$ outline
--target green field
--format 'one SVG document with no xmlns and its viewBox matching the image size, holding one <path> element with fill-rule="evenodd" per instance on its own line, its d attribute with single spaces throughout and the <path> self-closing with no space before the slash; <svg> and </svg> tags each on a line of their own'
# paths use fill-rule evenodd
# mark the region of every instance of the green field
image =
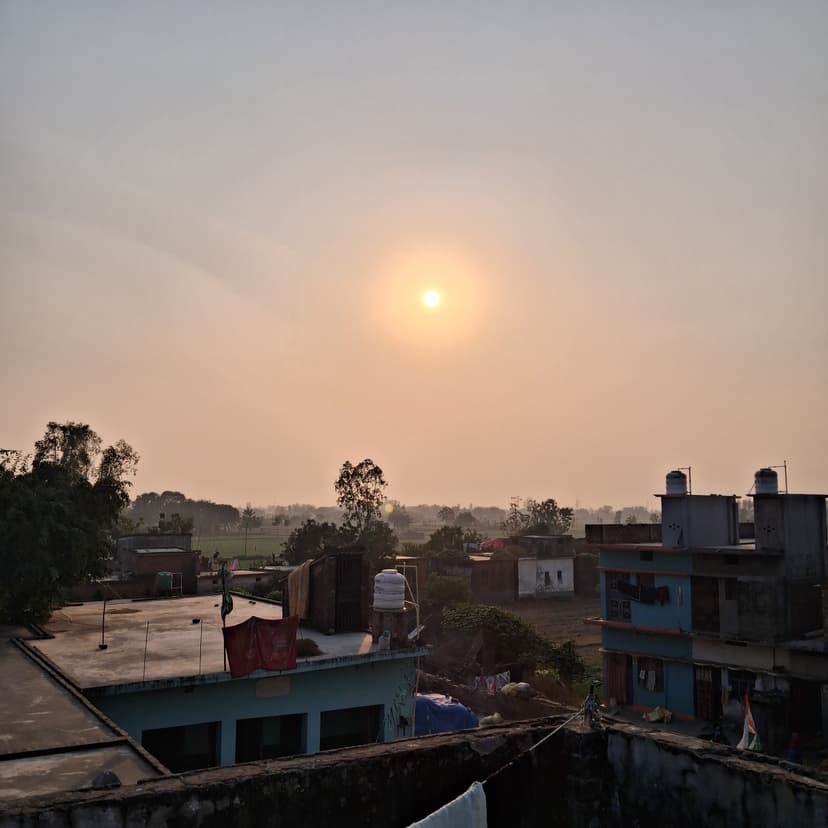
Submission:
<svg viewBox="0 0 828 828">
<path fill-rule="evenodd" d="M 238 558 L 245 568 L 254 562 L 269 562 L 272 555 L 278 557 L 282 554 L 283 546 L 283 539 L 274 535 L 261 535 L 252 533 L 248 536 L 245 550 L 245 535 L 193 536 L 193 548 L 200 550 L 205 557 L 211 558 L 216 551 L 220 559 L 231 559 Z"/>
</svg>

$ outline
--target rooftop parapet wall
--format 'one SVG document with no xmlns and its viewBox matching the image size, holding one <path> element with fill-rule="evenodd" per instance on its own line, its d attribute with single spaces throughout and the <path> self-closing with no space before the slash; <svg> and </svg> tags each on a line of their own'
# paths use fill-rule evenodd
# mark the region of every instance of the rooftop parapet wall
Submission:
<svg viewBox="0 0 828 828">
<path fill-rule="evenodd" d="M 797 773 L 795 768 L 774 760 L 762 761 L 730 749 L 675 734 L 645 732 L 636 726 L 612 723 L 604 731 L 592 731 L 574 723 L 528 754 L 524 751 L 552 730 L 553 720 L 503 727 L 258 763 L 178 776 L 133 787 L 0 804 L 0 828 L 92 826 L 241 826 L 295 826 L 336 824 L 346 814 L 348 826 L 404 826 L 423 817 L 466 789 L 471 781 L 486 779 L 488 828 L 533 826 L 631 828 L 708 826 L 715 828 L 828 825 L 828 784 Z"/>
</svg>

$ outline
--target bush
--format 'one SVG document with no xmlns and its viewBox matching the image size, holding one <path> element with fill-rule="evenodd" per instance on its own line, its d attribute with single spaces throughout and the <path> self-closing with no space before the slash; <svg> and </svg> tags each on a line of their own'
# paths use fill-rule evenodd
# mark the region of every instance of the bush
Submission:
<svg viewBox="0 0 828 828">
<path fill-rule="evenodd" d="M 557 645 L 543 637 L 530 625 L 513 613 L 494 606 L 467 604 L 460 604 L 453 607 L 446 607 L 443 611 L 443 628 L 474 632 L 482 630 L 488 633 L 496 650 L 496 657 L 503 661 L 535 662 L 542 667 L 552 668 L 568 684 L 581 679 L 586 671 L 586 666 L 578 654 L 572 641 L 567 640 Z"/>
<path fill-rule="evenodd" d="M 452 606 L 456 604 L 465 604 L 469 601 L 470 595 L 469 584 L 465 578 L 454 576 L 444 576 L 437 574 L 431 574 L 426 581 L 424 595 L 427 601 L 442 606 Z"/>
</svg>

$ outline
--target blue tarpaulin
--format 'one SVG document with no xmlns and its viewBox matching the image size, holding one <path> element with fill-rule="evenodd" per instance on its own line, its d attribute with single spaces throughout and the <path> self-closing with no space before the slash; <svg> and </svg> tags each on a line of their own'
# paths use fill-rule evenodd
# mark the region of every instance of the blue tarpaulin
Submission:
<svg viewBox="0 0 828 828">
<path fill-rule="evenodd" d="M 436 693 L 427 694 L 417 694 L 416 699 L 415 726 L 415 736 L 420 736 L 439 733 L 453 732 L 477 727 L 479 723 L 476 714 L 456 700 L 448 696 Z"/>
</svg>

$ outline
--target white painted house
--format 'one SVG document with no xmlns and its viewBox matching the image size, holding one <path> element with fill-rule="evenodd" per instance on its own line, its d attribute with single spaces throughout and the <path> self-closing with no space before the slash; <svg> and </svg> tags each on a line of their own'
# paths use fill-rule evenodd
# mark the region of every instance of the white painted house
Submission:
<svg viewBox="0 0 828 828">
<path fill-rule="evenodd" d="M 558 536 L 524 536 L 516 540 L 518 544 L 532 554 L 518 559 L 518 597 L 550 597 L 554 595 L 574 595 L 574 547 L 571 536 L 566 535 Z"/>
</svg>

